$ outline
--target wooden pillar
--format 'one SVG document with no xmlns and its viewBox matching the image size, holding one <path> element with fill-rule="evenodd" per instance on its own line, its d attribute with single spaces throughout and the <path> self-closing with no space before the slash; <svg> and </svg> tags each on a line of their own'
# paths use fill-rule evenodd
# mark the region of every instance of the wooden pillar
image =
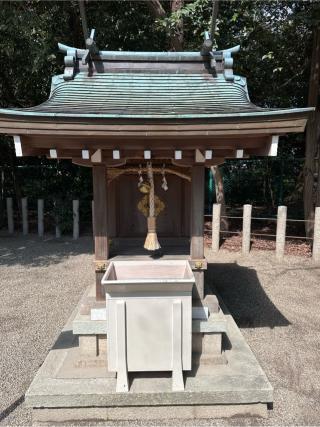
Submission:
<svg viewBox="0 0 320 427">
<path fill-rule="evenodd" d="M 105 264 L 109 254 L 108 234 L 107 225 L 107 184 L 106 167 L 103 165 L 93 165 L 92 169 L 93 175 L 93 190 L 94 212 L 93 211 L 94 219 L 94 241 L 95 253 L 96 275 L 96 300 L 103 300 L 105 297 L 102 290 L 101 281 L 105 268 Z"/>
<path fill-rule="evenodd" d="M 95 234 L 94 227 L 94 202 L 92 199 L 91 203 L 91 207 L 92 221 L 92 229 L 93 239 Z"/>
<path fill-rule="evenodd" d="M 203 259 L 204 257 L 204 202 L 205 180 L 205 176 L 204 172 L 205 170 L 203 165 L 192 166 L 191 179 L 191 246 L 190 251 L 191 259 Z"/>
<path fill-rule="evenodd" d="M 205 189 L 205 168 L 203 164 L 193 166 L 191 172 L 191 243 L 190 252 L 191 260 L 204 260 L 204 205 Z M 204 271 L 200 269 L 194 272 L 197 288 L 193 294 L 194 298 L 203 300 L 204 296 Z"/>
</svg>

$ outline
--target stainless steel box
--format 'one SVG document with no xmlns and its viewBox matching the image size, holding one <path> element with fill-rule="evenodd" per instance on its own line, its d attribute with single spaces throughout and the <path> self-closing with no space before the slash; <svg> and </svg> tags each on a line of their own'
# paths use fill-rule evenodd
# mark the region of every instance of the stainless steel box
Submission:
<svg viewBox="0 0 320 427">
<path fill-rule="evenodd" d="M 192 340 L 192 290 L 195 280 L 188 261 L 180 260 L 161 260 L 157 261 L 114 261 L 110 263 L 102 281 L 106 294 L 107 313 L 108 357 L 108 367 L 110 371 L 119 371 L 119 342 L 117 342 L 120 328 L 125 329 L 125 351 L 127 371 L 174 371 L 174 353 L 179 354 L 174 348 L 179 345 L 180 339 L 181 353 L 180 357 L 182 370 L 191 370 Z M 123 327 L 119 324 L 122 318 L 117 315 L 117 307 L 120 303 L 124 304 Z M 175 305 L 178 311 L 175 317 Z M 175 327 L 175 319 L 178 319 Z"/>
</svg>

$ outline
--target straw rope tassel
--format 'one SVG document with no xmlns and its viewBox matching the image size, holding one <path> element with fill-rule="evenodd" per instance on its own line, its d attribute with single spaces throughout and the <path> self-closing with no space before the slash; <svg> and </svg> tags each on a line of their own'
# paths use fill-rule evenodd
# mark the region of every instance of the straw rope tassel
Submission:
<svg viewBox="0 0 320 427">
<path fill-rule="evenodd" d="M 151 162 L 147 164 L 147 172 L 150 185 L 149 200 L 149 216 L 147 220 L 148 229 L 148 233 L 145 241 L 144 248 L 151 251 L 156 250 L 161 248 L 161 247 L 158 241 L 156 230 L 155 204 L 154 189 L 153 171 Z"/>
</svg>

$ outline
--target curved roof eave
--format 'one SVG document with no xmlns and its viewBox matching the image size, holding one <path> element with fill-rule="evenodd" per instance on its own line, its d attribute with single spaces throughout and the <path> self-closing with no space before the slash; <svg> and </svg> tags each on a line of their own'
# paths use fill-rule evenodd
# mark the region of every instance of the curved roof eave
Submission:
<svg viewBox="0 0 320 427">
<path fill-rule="evenodd" d="M 315 107 L 307 107 L 303 108 L 281 109 L 244 112 L 220 113 L 213 113 L 207 114 L 203 113 L 197 114 L 177 114 L 173 113 L 163 114 L 154 114 L 150 115 L 144 114 L 137 114 L 133 115 L 127 114 L 107 114 L 85 113 L 66 113 L 38 112 L 10 109 L 0 109 L 0 121 L 2 116 L 37 118 L 64 118 L 105 120 L 108 119 L 129 119 L 133 121 L 142 119 L 150 121 L 162 119 L 179 120 L 184 119 L 188 120 L 193 119 L 237 119 L 246 118 L 251 119 L 256 118 L 281 116 L 294 115 L 301 115 L 307 117 L 309 113 L 315 111 Z"/>
</svg>

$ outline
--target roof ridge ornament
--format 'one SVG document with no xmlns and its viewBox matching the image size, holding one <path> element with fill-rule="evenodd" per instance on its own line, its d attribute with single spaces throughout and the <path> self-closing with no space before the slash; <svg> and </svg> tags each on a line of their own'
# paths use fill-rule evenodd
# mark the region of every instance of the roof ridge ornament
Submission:
<svg viewBox="0 0 320 427">
<path fill-rule="evenodd" d="M 81 50 L 58 43 L 58 47 L 60 51 L 65 53 L 64 61 L 65 67 L 63 77 L 65 81 L 73 80 L 76 72 L 77 65 L 77 59 L 81 56 L 82 65 L 88 65 L 89 74 L 92 67 L 93 56 L 99 55 L 99 50 L 94 39 L 95 35 L 95 29 L 91 29 L 90 36 L 86 40 L 86 50 Z"/>
<path fill-rule="evenodd" d="M 86 49 L 84 54 L 82 58 L 82 64 L 84 65 L 90 63 L 92 60 L 92 56 L 99 54 L 99 50 L 94 39 L 95 35 L 95 29 L 92 29 L 90 33 L 90 35 L 86 40 L 85 45 L 86 43 Z"/>
<path fill-rule="evenodd" d="M 216 66 L 216 60 L 221 61 L 223 69 L 224 77 L 226 81 L 234 81 L 233 66 L 233 61 L 232 54 L 240 51 L 240 45 L 234 46 L 234 47 L 218 51 L 212 49 L 213 43 L 209 32 L 205 30 L 204 35 L 204 41 L 200 52 L 202 56 L 210 56 L 210 67 L 215 70 Z"/>
<path fill-rule="evenodd" d="M 236 46 L 222 51 L 223 60 L 224 74 L 226 81 L 234 81 L 233 66 L 233 61 L 232 54 L 235 53 L 239 52 L 240 48 L 240 44 Z"/>
<path fill-rule="evenodd" d="M 210 35 L 208 31 L 205 31 L 204 34 L 204 40 L 201 51 L 201 55 L 204 56 L 208 56 L 210 55 L 212 51 L 213 43 L 210 37 Z"/>
<path fill-rule="evenodd" d="M 65 81 L 73 79 L 75 74 L 76 56 L 76 49 L 68 49 L 66 54 L 64 58 L 64 62 L 65 66 L 63 77 Z"/>
<path fill-rule="evenodd" d="M 236 45 L 236 46 L 226 49 L 217 51 L 212 51 L 213 58 L 218 61 L 222 62 L 222 64 L 223 74 L 226 81 L 234 82 L 233 65 L 233 61 L 232 54 L 236 53 L 240 51 L 240 45 Z"/>
</svg>

